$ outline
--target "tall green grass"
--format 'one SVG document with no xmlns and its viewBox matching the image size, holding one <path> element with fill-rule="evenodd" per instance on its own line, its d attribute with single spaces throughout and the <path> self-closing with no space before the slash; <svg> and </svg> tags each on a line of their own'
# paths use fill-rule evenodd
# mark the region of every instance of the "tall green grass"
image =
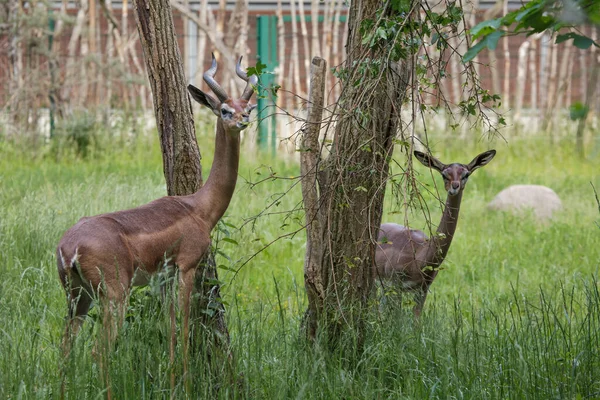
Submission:
<svg viewBox="0 0 600 400">
<path fill-rule="evenodd" d="M 292 234 L 303 225 L 303 213 L 293 210 L 299 205 L 298 167 L 294 162 L 263 158 L 253 153 L 243 152 L 237 191 L 216 239 L 227 236 L 234 241 L 218 240 L 220 273 L 234 355 L 234 379 L 224 379 L 226 367 L 205 368 L 209 354 L 195 354 L 192 361 L 193 398 L 468 398 L 497 399 L 600 398 L 600 296 L 597 288 L 600 247 L 597 208 L 590 182 L 600 188 L 600 159 L 578 159 L 569 143 L 551 146 L 542 138 L 492 143 L 459 142 L 433 137 L 433 153 L 444 162 L 467 162 L 487 147 L 495 147 L 499 153 L 489 165 L 473 174 L 465 191 L 458 230 L 443 268 L 432 288 L 421 323 L 415 323 L 408 309 L 376 309 L 368 322 L 369 336 L 358 362 L 350 365 L 345 354 L 329 353 L 307 345 L 298 335 L 301 316 L 306 306 L 303 284 L 304 233 Z M 57 398 L 60 393 L 60 367 L 66 368 L 68 398 L 99 398 L 106 391 L 91 350 L 99 334 L 98 311 L 93 309 L 68 361 L 62 360 L 60 346 L 67 303 L 56 273 L 54 250 L 61 234 L 81 217 L 140 205 L 165 194 L 158 140 L 142 137 L 113 145 L 106 139 L 100 151 L 91 151 L 86 160 L 68 152 L 38 156 L 5 141 L 0 144 L 0 398 Z M 153 289 L 135 290 L 111 360 L 111 381 L 115 398 L 165 398 L 169 396 L 169 324 L 167 307 Z M 550 223 L 541 224 L 531 216 L 517 216 L 487 211 L 486 204 L 505 186 L 520 183 L 544 184 L 556 190 L 565 207 Z M 391 191 L 387 195 L 384 221 L 404 223 L 404 210 L 395 203 Z M 210 166 L 213 140 L 210 134 L 198 133 L 206 175 Z M 408 213 L 412 228 L 427 229 L 422 212 Z M 435 225 L 441 215 L 434 196 L 425 195 Z M 440 184 L 440 179 L 419 166 L 420 177 L 426 185 Z M 178 397 L 184 396 L 180 350 L 176 367 Z"/>
</svg>

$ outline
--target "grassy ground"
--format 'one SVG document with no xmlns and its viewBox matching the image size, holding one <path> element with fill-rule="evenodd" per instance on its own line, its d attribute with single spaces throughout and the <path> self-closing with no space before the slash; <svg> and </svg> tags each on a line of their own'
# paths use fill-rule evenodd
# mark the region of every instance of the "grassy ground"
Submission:
<svg viewBox="0 0 600 400">
<path fill-rule="evenodd" d="M 597 279 L 600 259 L 599 216 L 590 182 L 600 188 L 600 158 L 580 160 L 569 144 L 549 146 L 544 138 L 493 143 L 459 143 L 434 138 L 433 153 L 445 162 L 466 162 L 489 146 L 499 150 L 495 160 L 472 176 L 464 195 L 459 226 L 450 252 L 428 298 L 422 323 L 416 326 L 407 310 L 386 310 L 369 320 L 370 335 L 358 364 L 349 368 L 345 354 L 326 354 L 305 345 L 298 337 L 299 320 L 306 304 L 302 274 L 305 241 L 303 232 L 292 235 L 302 224 L 302 212 L 285 212 L 298 206 L 300 191 L 295 185 L 299 169 L 295 163 L 256 158 L 255 154 L 244 154 L 236 193 L 225 219 L 231 226 L 223 226 L 217 236 L 228 236 L 239 244 L 219 240 L 221 274 L 235 356 L 234 367 L 246 384 L 222 385 L 218 394 L 221 398 L 491 398 L 600 398 L 600 298 Z M 61 234 L 81 217 L 140 205 L 165 194 L 159 148 L 156 140 L 139 138 L 112 145 L 105 144 L 83 161 L 65 150 L 49 150 L 45 156 L 34 157 L 6 142 L 0 144 L 0 398 L 53 398 L 59 396 L 60 341 L 67 304 L 56 273 L 54 251 Z M 126 321 L 111 359 L 111 379 L 115 398 L 163 398 L 169 396 L 168 316 L 156 298 L 141 290 L 134 294 Z M 544 184 L 556 190 L 566 208 L 549 224 L 540 224 L 531 216 L 516 217 L 486 210 L 486 205 L 504 186 L 521 183 Z M 98 333 L 97 314 L 93 311 L 66 366 L 69 382 L 67 395 L 71 398 L 98 398 L 104 390 L 91 349 Z M 207 355 L 194 355 L 194 398 L 212 398 L 213 379 L 200 368 Z M 404 212 L 396 206 L 389 192 L 384 220 L 404 223 Z M 200 136 L 206 174 L 210 164 L 211 136 Z M 414 228 L 426 228 L 423 214 L 415 212 L 408 216 Z M 441 215 L 432 196 L 427 197 L 434 225 Z M 425 168 L 417 167 L 425 183 L 432 185 L 432 179 Z M 276 238 L 287 235 L 259 253 Z M 178 394 L 184 392 L 178 379 Z"/>
</svg>

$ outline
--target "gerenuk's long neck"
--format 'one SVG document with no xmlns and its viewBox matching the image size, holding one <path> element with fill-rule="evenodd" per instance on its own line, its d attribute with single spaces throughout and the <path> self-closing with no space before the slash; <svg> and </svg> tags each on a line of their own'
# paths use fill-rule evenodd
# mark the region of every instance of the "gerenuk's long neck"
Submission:
<svg viewBox="0 0 600 400">
<path fill-rule="evenodd" d="M 463 191 L 461 190 L 457 195 L 453 196 L 448 195 L 442 217 L 435 236 L 431 239 L 427 257 L 428 262 L 427 265 L 439 266 L 444 260 L 449 249 L 455 232 L 457 227 L 459 214 Z"/>
<path fill-rule="evenodd" d="M 198 200 L 196 206 L 211 229 L 215 227 L 217 223 L 226 211 L 233 195 L 237 180 L 240 151 L 240 136 L 238 131 L 231 134 L 225 131 L 221 117 L 217 121 L 216 132 L 215 151 L 212 165 L 209 176 L 204 186 L 194 195 Z"/>
</svg>

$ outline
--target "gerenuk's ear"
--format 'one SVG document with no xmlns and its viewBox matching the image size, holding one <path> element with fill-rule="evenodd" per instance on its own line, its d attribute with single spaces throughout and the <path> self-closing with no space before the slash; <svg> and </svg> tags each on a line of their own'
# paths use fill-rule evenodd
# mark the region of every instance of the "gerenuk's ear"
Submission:
<svg viewBox="0 0 600 400">
<path fill-rule="evenodd" d="M 418 151 L 414 151 L 414 155 L 421 163 L 427 167 L 437 169 L 440 173 L 444 170 L 446 166 L 440 161 L 436 158 L 428 154 Z"/>
<path fill-rule="evenodd" d="M 467 166 L 467 167 L 471 173 L 473 171 L 480 167 L 482 167 L 486 165 L 493 159 L 496 154 L 496 150 L 490 150 L 485 152 L 484 152 L 475 157 Z"/>
<path fill-rule="evenodd" d="M 220 117 L 221 115 L 219 105 L 220 107 L 220 102 L 210 95 L 202 91 L 196 87 L 190 84 L 187 88 L 190 94 L 195 101 L 203 105 L 211 110 L 216 116 Z"/>
</svg>

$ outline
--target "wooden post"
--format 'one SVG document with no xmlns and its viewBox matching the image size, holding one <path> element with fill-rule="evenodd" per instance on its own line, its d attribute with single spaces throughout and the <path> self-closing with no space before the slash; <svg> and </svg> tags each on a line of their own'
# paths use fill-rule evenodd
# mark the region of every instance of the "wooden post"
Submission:
<svg viewBox="0 0 600 400">
<path fill-rule="evenodd" d="M 317 178 L 320 155 L 319 135 L 323 110 L 326 67 L 326 61 L 319 57 L 314 57 L 311 64 L 309 96 L 307 115 L 307 119 L 302 129 L 300 161 L 301 165 L 301 183 L 305 214 L 307 241 L 304 267 L 305 285 L 309 302 L 305 327 L 307 336 L 313 340 L 316 336 L 318 309 L 315 305 L 323 303 L 324 295 L 324 289 L 319 266 L 321 250 L 315 247 L 320 243 L 321 228 L 318 216 L 319 204 L 319 197 L 317 189 Z"/>
</svg>

